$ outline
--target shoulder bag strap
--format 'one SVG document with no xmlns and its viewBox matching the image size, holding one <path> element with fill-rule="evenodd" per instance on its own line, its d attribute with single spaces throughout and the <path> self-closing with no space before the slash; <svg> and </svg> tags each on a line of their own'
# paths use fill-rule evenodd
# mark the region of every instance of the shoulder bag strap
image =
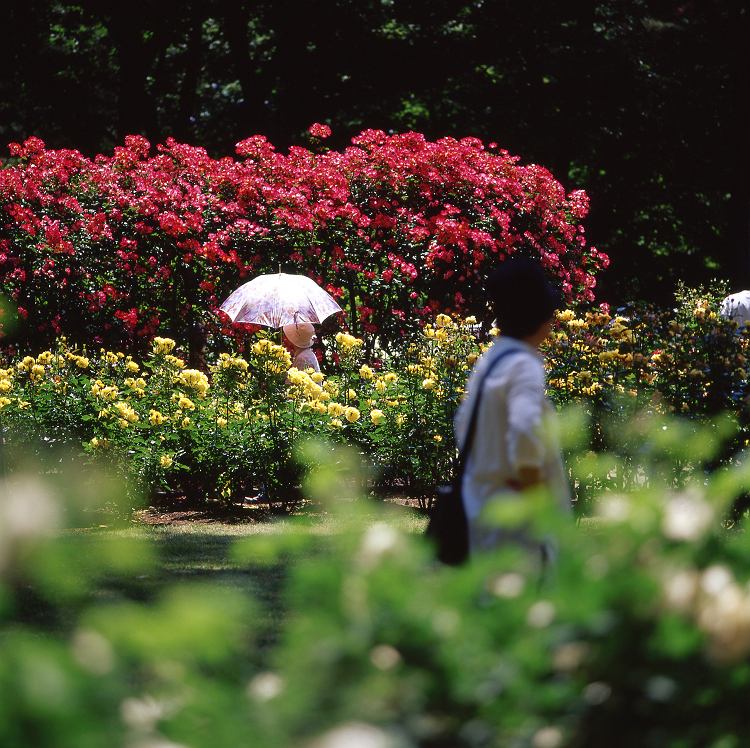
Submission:
<svg viewBox="0 0 750 748">
<path fill-rule="evenodd" d="M 463 444 L 459 452 L 456 474 L 456 484 L 460 487 L 465 469 L 467 459 L 469 455 L 473 445 L 481 398 L 485 382 L 491 373 L 499 363 L 509 355 L 524 350 L 521 348 L 511 348 L 500 353 L 490 364 L 480 380 L 478 381 L 475 399 Z"/>
</svg>

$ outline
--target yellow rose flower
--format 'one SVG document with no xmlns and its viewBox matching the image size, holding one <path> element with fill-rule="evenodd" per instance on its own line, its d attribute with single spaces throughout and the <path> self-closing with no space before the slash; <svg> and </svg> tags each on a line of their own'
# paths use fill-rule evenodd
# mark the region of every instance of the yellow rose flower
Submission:
<svg viewBox="0 0 750 748">
<path fill-rule="evenodd" d="M 152 349 L 155 354 L 169 354 L 174 349 L 176 345 L 175 341 L 169 338 L 155 337 L 153 341 L 153 345 Z"/>
<path fill-rule="evenodd" d="M 183 429 L 189 429 L 192 424 L 192 422 L 190 418 L 186 416 L 182 420 L 179 426 Z"/>
<path fill-rule="evenodd" d="M 0 379 L 0 392 L 5 393 L 9 392 L 12 388 L 12 382 L 8 378 Z"/>
<path fill-rule="evenodd" d="M 367 365 L 362 365 L 359 370 L 359 374 L 361 379 L 367 380 L 371 380 L 373 378 L 374 374 L 373 370 Z"/>
<path fill-rule="evenodd" d="M 438 328 L 443 328 L 452 326 L 453 323 L 451 317 L 445 314 L 439 314 L 436 318 L 435 323 Z"/>
<path fill-rule="evenodd" d="M 269 351 L 272 344 L 268 339 L 263 338 L 255 343 L 252 347 L 252 353 L 259 356 L 263 355 L 267 355 Z"/>
<path fill-rule="evenodd" d="M 165 361 L 170 364 L 176 368 L 180 369 L 184 368 L 185 364 L 183 360 L 172 355 L 168 355 L 165 357 Z"/>
<path fill-rule="evenodd" d="M 247 361 L 240 357 L 233 357 L 226 353 L 221 353 L 218 367 L 225 370 L 236 369 L 240 371 L 247 371 L 248 367 Z"/>
<path fill-rule="evenodd" d="M 26 356 L 22 361 L 17 364 L 18 371 L 30 371 L 32 367 L 36 363 L 34 358 L 30 356 Z"/>
<path fill-rule="evenodd" d="M 384 422 L 386 418 L 385 413 L 381 410 L 377 409 L 373 409 L 370 413 L 370 418 L 372 422 L 375 426 L 379 426 Z"/>
<path fill-rule="evenodd" d="M 120 418 L 131 423 L 138 422 L 139 417 L 135 410 L 125 402 L 121 401 L 116 403 L 114 407 Z"/>
<path fill-rule="evenodd" d="M 126 370 L 131 373 L 138 373 L 140 369 L 139 365 L 135 362 L 131 360 L 128 360 L 125 366 Z"/>
<path fill-rule="evenodd" d="M 585 320 L 574 318 L 567 321 L 567 325 L 569 329 L 573 330 L 584 329 L 588 326 Z"/>
<path fill-rule="evenodd" d="M 149 421 L 152 426 L 156 426 L 161 425 L 165 422 L 166 418 L 159 410 L 151 409 L 149 413 Z"/>
<path fill-rule="evenodd" d="M 33 381 L 38 381 L 45 377 L 45 367 L 38 364 L 33 364 L 30 371 L 30 376 Z"/>
<path fill-rule="evenodd" d="M 360 416 L 360 412 L 356 407 L 350 406 L 345 409 L 344 413 L 345 417 L 348 422 L 353 423 L 359 420 Z"/>
<path fill-rule="evenodd" d="M 343 414 L 345 410 L 344 406 L 336 402 L 330 402 L 327 407 L 328 415 L 332 417 L 337 417 Z"/>
<path fill-rule="evenodd" d="M 341 420 L 338 418 L 333 418 L 329 423 L 329 427 L 336 430 L 339 430 L 343 428 L 343 424 Z"/>
<path fill-rule="evenodd" d="M 347 333 L 340 332 L 335 335 L 335 340 L 338 346 L 346 353 L 350 352 L 352 349 L 362 347 L 364 341 Z"/>
<path fill-rule="evenodd" d="M 597 382 L 593 382 L 590 386 L 583 388 L 583 393 L 588 396 L 592 396 L 596 395 L 601 392 L 603 388 L 601 384 Z"/>
<path fill-rule="evenodd" d="M 387 387 L 386 383 L 383 379 L 379 379 L 375 382 L 374 387 L 378 393 L 382 393 L 386 391 Z"/>
<path fill-rule="evenodd" d="M 194 390 L 201 398 L 205 397 L 209 387 L 208 377 L 201 371 L 193 369 L 185 369 L 179 373 L 177 380 L 185 388 Z"/>
<path fill-rule="evenodd" d="M 195 406 L 193 402 L 188 398 L 184 396 L 179 396 L 177 403 L 178 407 L 182 410 L 194 410 Z"/>
<path fill-rule="evenodd" d="M 165 454 L 160 457 L 160 466 L 166 469 L 170 468 L 173 464 L 173 458 L 169 455 Z"/>
<path fill-rule="evenodd" d="M 422 383 L 422 388 L 426 390 L 434 390 L 436 386 L 436 381 L 432 378 L 425 378 Z"/>
<path fill-rule="evenodd" d="M 227 423 L 227 419 L 223 417 L 219 417 L 218 419 L 217 417 L 217 426 L 222 429 L 226 427 L 228 422 Z"/>
<path fill-rule="evenodd" d="M 261 363 L 266 373 L 277 374 L 283 374 L 287 372 L 291 365 L 291 357 L 289 353 L 283 346 L 273 343 L 269 340 L 264 338 L 256 342 L 251 349 L 253 354 L 262 359 Z"/>
</svg>

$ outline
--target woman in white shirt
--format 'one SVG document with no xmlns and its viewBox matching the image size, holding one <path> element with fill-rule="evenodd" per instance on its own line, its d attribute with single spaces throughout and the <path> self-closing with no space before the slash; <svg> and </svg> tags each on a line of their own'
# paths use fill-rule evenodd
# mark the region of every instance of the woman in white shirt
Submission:
<svg viewBox="0 0 750 748">
<path fill-rule="evenodd" d="M 314 326 L 308 322 L 301 322 L 284 325 L 282 329 L 285 336 L 292 345 L 294 349 L 293 354 L 292 365 L 301 371 L 311 368 L 316 372 L 320 371 L 318 360 L 312 348 L 312 344 L 315 338 L 315 333 Z"/>
<path fill-rule="evenodd" d="M 506 261 L 488 280 L 487 291 L 502 333 L 477 363 L 469 379 L 466 396 L 455 417 L 456 440 L 460 447 L 464 442 L 479 383 L 484 380 L 472 448 L 466 459 L 462 485 L 462 495 L 469 528 L 469 546 L 471 551 L 495 547 L 510 541 L 539 546 L 521 533 L 483 525 L 480 515 L 489 501 L 514 496 L 520 491 L 536 485 L 544 485 L 558 504 L 566 510 L 570 509 L 570 492 L 558 445 L 551 429 L 545 423 L 554 416 L 553 407 L 545 396 L 545 376 L 543 360 L 538 348 L 550 333 L 555 310 L 562 305 L 562 296 L 548 283 L 539 264 L 524 258 Z"/>
</svg>

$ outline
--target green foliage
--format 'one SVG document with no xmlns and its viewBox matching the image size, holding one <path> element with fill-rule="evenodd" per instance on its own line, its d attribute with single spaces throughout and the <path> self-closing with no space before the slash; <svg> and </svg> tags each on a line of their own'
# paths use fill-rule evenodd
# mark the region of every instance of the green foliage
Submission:
<svg viewBox="0 0 750 748">
<path fill-rule="evenodd" d="M 5 21 L 11 33 L 0 51 L 0 136 L 9 142 L 37 134 L 58 147 L 77 147 L 87 153 L 107 151 L 127 134 L 139 132 L 158 142 L 167 134 L 224 154 L 249 134 L 262 133 L 280 147 L 302 143 L 304 130 L 314 121 L 332 123 L 341 143 L 363 128 L 414 128 L 434 137 L 469 134 L 499 142 L 530 161 L 544 164 L 588 191 L 595 209 L 586 234 L 614 259 L 605 294 L 611 301 L 643 295 L 666 302 L 677 278 L 702 281 L 717 270 L 739 282 L 748 268 L 741 249 L 747 245 L 746 122 L 734 92 L 743 91 L 748 16 L 742 3 L 561 3 L 476 2 L 441 0 L 428 3 L 336 0 L 325 5 L 229 0 L 185 5 L 172 0 L 140 5 L 137 13 L 108 3 L 38 0 L 32 4 L 10 3 Z M 622 106 L 623 91 L 632 105 Z"/>
<path fill-rule="evenodd" d="M 303 501 L 298 450 L 308 437 L 325 435 L 334 443 L 352 445 L 372 463 L 375 472 L 359 482 L 380 494 L 398 493 L 429 509 L 437 486 L 451 477 L 455 460 L 453 421 L 471 367 L 490 344 L 495 327 L 486 338 L 475 320 L 440 315 L 413 337 L 384 351 L 375 337 L 366 342 L 341 331 L 330 341 L 334 360 L 327 373 L 290 369 L 290 354 L 264 333 L 248 346 L 246 358 L 234 353 L 219 353 L 206 373 L 186 368 L 173 339 L 154 338 L 151 354 L 139 363 L 118 351 L 74 352 L 61 340 L 57 349 L 17 359 L 0 371 L 0 424 L 8 447 L 41 454 L 64 447 L 113 464 L 135 490 L 155 501 L 166 497 L 185 497 L 193 506 L 216 500 L 229 505 L 250 496 L 277 509 L 295 510 Z M 750 328 L 741 329 L 717 313 L 716 292 L 685 289 L 674 311 L 635 306 L 614 317 L 600 310 L 562 311 L 544 351 L 548 372 L 548 393 L 558 406 L 582 405 L 561 429 L 580 514 L 591 513 L 593 498 L 603 489 L 626 490 L 658 475 L 666 487 L 681 488 L 692 473 L 731 464 L 750 439 L 750 418 L 747 364 Z M 677 412 L 687 419 L 674 424 L 667 418 Z"/>
<path fill-rule="evenodd" d="M 5 745 L 71 746 L 113 744 L 268 747 L 358 745 L 396 746 L 594 746 L 611 744 L 677 747 L 687 745 L 743 745 L 750 737 L 744 717 L 750 650 L 750 597 L 747 586 L 750 551 L 744 532 L 724 530 L 721 518 L 735 495 L 750 487 L 749 463 L 744 455 L 712 478 L 693 470 L 680 490 L 670 488 L 643 463 L 647 480 L 623 493 L 603 492 L 597 517 L 579 526 L 554 513 L 544 495 L 529 495 L 489 513 L 489 521 L 525 525 L 530 536 L 555 535 L 559 548 L 559 561 L 542 575 L 536 555 L 510 544 L 459 569 L 436 567 L 428 548 L 392 514 L 356 499 L 362 468 L 355 454 L 310 441 L 300 456 L 314 466 L 305 486 L 333 519 L 325 535 L 303 520 L 279 534 L 254 534 L 235 544 L 231 557 L 248 574 L 283 561 L 289 568 L 282 624 L 271 648 L 258 657 L 259 606 L 237 588 L 183 583 L 144 593 L 133 577 L 157 574 L 154 555 L 135 542 L 109 533 L 71 534 L 62 530 L 101 504 L 118 499 L 116 488 L 93 497 L 79 478 L 43 481 L 28 471 L 7 475 L 0 501 L 0 689 L 0 742 Z M 658 444 L 661 430 L 686 435 L 685 422 L 666 421 L 632 428 Z M 697 454 L 684 439 L 667 440 L 671 454 L 688 462 Z"/>
</svg>

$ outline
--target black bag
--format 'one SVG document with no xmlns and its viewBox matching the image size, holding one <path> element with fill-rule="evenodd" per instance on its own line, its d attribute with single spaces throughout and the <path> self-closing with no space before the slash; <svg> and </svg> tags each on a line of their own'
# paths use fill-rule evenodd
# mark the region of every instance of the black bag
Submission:
<svg viewBox="0 0 750 748">
<path fill-rule="evenodd" d="M 462 485 L 466 462 L 472 448 L 484 383 L 490 373 L 500 361 L 508 355 L 522 349 L 514 348 L 502 352 L 491 362 L 478 385 L 477 393 L 471 414 L 463 446 L 459 453 L 455 474 L 452 483 L 438 487 L 436 502 L 432 509 L 425 535 L 434 543 L 438 560 L 447 565 L 459 565 L 465 562 L 469 555 L 469 541 L 468 524 L 462 496 Z"/>
</svg>

